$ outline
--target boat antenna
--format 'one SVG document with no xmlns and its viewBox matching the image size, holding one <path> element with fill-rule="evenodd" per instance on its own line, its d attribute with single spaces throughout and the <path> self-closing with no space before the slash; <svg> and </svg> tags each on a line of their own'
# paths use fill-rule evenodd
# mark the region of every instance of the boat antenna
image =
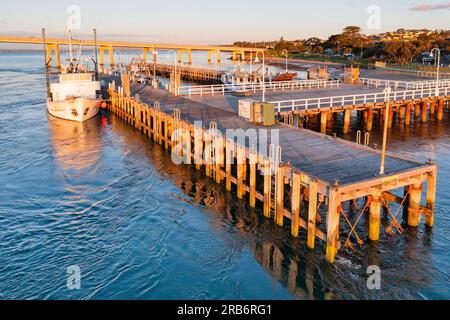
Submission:
<svg viewBox="0 0 450 320">
<path fill-rule="evenodd" d="M 98 67 L 98 61 L 97 44 L 97 31 L 98 30 L 94 29 L 94 43 L 95 61 L 94 60 L 95 68 L 95 81 L 98 81 L 99 74 Z"/>
<path fill-rule="evenodd" d="M 42 28 L 42 34 L 44 49 L 45 70 L 46 83 L 47 99 L 51 98 L 50 84 L 49 75 L 49 65 L 51 61 L 52 58 L 51 57 L 47 57 L 47 45 L 46 41 L 45 28 Z"/>
<path fill-rule="evenodd" d="M 72 32 L 71 30 L 67 31 L 69 32 L 69 48 L 70 60 L 70 64 L 74 63 L 73 62 L 72 44 Z"/>
<path fill-rule="evenodd" d="M 80 41 L 80 46 L 78 56 L 76 60 L 76 66 L 77 72 L 81 61 L 81 60 L 83 45 L 83 41 Z"/>
</svg>

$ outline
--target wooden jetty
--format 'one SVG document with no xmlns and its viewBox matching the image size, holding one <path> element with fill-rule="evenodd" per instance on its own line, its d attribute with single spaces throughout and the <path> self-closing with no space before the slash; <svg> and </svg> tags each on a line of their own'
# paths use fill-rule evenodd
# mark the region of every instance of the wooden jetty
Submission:
<svg viewBox="0 0 450 320">
<path fill-rule="evenodd" d="M 176 66 L 167 64 L 156 64 L 156 66 L 152 63 L 148 65 L 149 69 L 154 71 L 157 75 L 162 76 L 169 78 L 175 73 L 175 68 L 178 75 L 183 80 L 190 82 L 194 82 L 204 84 L 222 84 L 221 78 L 226 72 L 220 68 L 214 69 L 180 65 Z"/>
<path fill-rule="evenodd" d="M 436 115 L 438 120 L 442 120 L 444 109 L 448 107 L 450 99 L 450 86 L 443 86 L 438 88 L 429 86 L 430 87 L 413 90 L 393 91 L 387 96 L 380 90 L 379 92 L 337 96 L 324 96 L 313 98 L 298 99 L 279 101 L 270 101 L 275 105 L 279 115 L 287 120 L 284 122 L 302 124 L 305 117 L 320 115 L 321 132 L 326 134 L 327 122 L 333 119 L 333 114 L 340 113 L 344 113 L 344 134 L 349 132 L 351 116 L 353 111 L 358 111 L 363 112 L 367 131 L 372 131 L 374 117 L 378 117 L 382 119 L 386 110 L 386 106 L 390 105 L 388 127 L 392 127 L 393 121 L 396 116 L 403 121 L 405 126 L 410 126 L 412 118 L 420 118 L 421 122 L 425 123 L 429 116 Z"/>
<path fill-rule="evenodd" d="M 280 227 L 289 222 L 292 236 L 299 237 L 304 229 L 308 248 L 314 249 L 318 238 L 326 243 L 326 259 L 332 264 L 341 246 L 352 247 L 352 238 L 360 242 L 363 237 L 356 232 L 360 219 L 352 222 L 349 211 L 357 199 L 365 201 L 360 215 L 368 213 L 370 219 L 366 237 L 371 241 L 379 240 L 381 229 L 381 208 L 385 207 L 389 213 L 390 221 L 385 231 L 390 234 L 403 232 L 398 216 L 402 206 L 407 212 L 407 225 L 417 228 L 423 215 L 426 226 L 433 227 L 437 170 L 437 166 L 431 163 L 423 163 L 388 154 L 386 161 L 386 175 L 379 176 L 380 153 L 376 150 L 310 131 L 280 123 L 269 129 L 279 131 L 280 143 L 278 148 L 270 146 L 268 154 L 261 153 L 249 145 L 240 143 L 232 137 L 219 135 L 217 130 L 236 129 L 263 129 L 239 118 L 233 110 L 172 95 L 165 91 L 135 84 L 125 85 L 125 90 L 110 83 L 108 92 L 111 100 L 109 110 L 162 146 L 185 159 L 185 163 L 194 165 L 218 183 L 225 185 L 228 191 L 236 192 L 237 197 L 248 202 L 249 206 L 260 208 L 265 217 L 274 220 Z M 426 184 L 426 206 L 421 205 L 422 192 Z M 396 213 L 390 203 L 397 203 L 399 207 Z M 207 125 L 199 127 L 194 124 L 198 120 Z M 402 197 L 395 194 L 396 188 L 403 191 Z M 259 137 L 259 144 L 271 143 Z M 176 149 L 180 142 L 185 146 L 183 150 Z"/>
</svg>

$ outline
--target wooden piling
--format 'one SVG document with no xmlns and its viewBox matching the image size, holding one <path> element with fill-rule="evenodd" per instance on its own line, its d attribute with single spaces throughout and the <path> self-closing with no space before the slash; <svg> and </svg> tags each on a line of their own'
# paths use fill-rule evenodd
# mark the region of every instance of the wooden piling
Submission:
<svg viewBox="0 0 450 320">
<path fill-rule="evenodd" d="M 378 241 L 380 237 L 380 228 L 381 206 L 381 193 L 379 192 L 375 192 L 371 197 L 369 197 L 370 205 L 369 232 L 369 239 L 372 241 Z"/>
<path fill-rule="evenodd" d="M 427 121 L 428 108 L 427 107 L 427 102 L 423 101 L 425 102 L 422 102 L 421 111 L 421 119 L 422 123 L 426 123 Z"/>
<path fill-rule="evenodd" d="M 334 263 L 337 251 L 336 240 L 339 235 L 340 205 L 339 195 L 336 189 L 330 189 L 327 219 L 327 241 L 326 258 L 329 263 Z"/>
<path fill-rule="evenodd" d="M 409 191 L 410 197 L 409 195 L 408 217 L 408 225 L 411 227 L 416 227 L 419 225 L 420 221 L 420 207 L 422 188 L 422 184 L 415 184 L 417 185 L 412 185 L 409 187 Z"/>
<path fill-rule="evenodd" d="M 223 166 L 225 162 L 224 145 L 224 139 L 221 137 L 217 137 L 215 140 L 214 150 L 215 156 L 215 177 L 216 183 L 220 184 L 221 183 L 223 178 L 222 173 L 222 166 Z"/>
<path fill-rule="evenodd" d="M 245 153 L 245 149 L 238 147 L 237 154 L 237 198 L 242 199 L 245 194 L 245 187 L 244 183 L 245 175 L 245 160 L 246 162 Z"/>
<path fill-rule="evenodd" d="M 256 204 L 256 188 L 257 168 L 257 155 L 253 150 L 250 154 L 250 160 L 249 158 L 250 166 L 250 191 L 249 195 L 250 197 L 249 201 L 250 207 L 255 208 Z"/>
<path fill-rule="evenodd" d="M 313 249 L 315 248 L 316 229 L 317 209 L 317 193 L 318 185 L 316 181 L 311 181 L 309 187 L 308 198 L 309 198 L 308 221 L 308 237 L 307 244 L 308 248 Z"/>
<path fill-rule="evenodd" d="M 405 117 L 405 106 L 400 106 L 398 107 L 399 113 L 398 111 L 399 119 L 403 120 Z"/>
<path fill-rule="evenodd" d="M 299 237 L 299 224 L 301 209 L 301 175 L 298 171 L 293 173 L 292 185 L 291 200 L 292 204 L 291 205 L 292 209 L 291 228 L 291 233 L 293 237 Z"/>
<path fill-rule="evenodd" d="M 327 130 L 328 113 L 329 112 L 323 111 L 325 112 L 321 112 L 321 132 L 322 134 L 326 134 Z"/>
<path fill-rule="evenodd" d="M 421 105 L 420 107 L 420 103 L 416 103 L 414 107 L 415 107 L 414 110 L 414 116 L 415 118 L 419 118 L 421 110 L 420 112 Z"/>
<path fill-rule="evenodd" d="M 429 209 L 429 211 L 426 216 L 425 222 L 426 226 L 431 227 L 433 227 L 434 223 L 435 200 L 436 196 L 437 174 L 437 166 L 434 172 L 428 176 L 427 189 L 427 209 Z"/>
<path fill-rule="evenodd" d="M 231 171 L 233 162 L 234 162 L 234 153 L 231 142 L 228 140 L 226 140 L 226 187 L 227 191 L 231 192 L 232 190 L 232 183 L 231 179 L 232 173 Z"/>
<path fill-rule="evenodd" d="M 212 171 L 211 167 L 212 163 L 212 149 L 213 147 L 212 142 L 212 138 L 211 133 L 207 132 L 204 134 L 205 146 L 204 158 L 205 162 L 205 174 L 208 178 L 212 176 Z"/>
<path fill-rule="evenodd" d="M 276 182 L 277 186 L 276 189 L 276 217 L 277 223 L 280 227 L 284 225 L 284 197 L 285 175 L 285 169 L 284 165 L 280 165 L 276 174 Z"/>
<path fill-rule="evenodd" d="M 345 110 L 344 115 L 344 131 L 343 129 L 344 134 L 345 134 L 349 133 L 350 129 L 351 119 L 351 110 Z"/>
<path fill-rule="evenodd" d="M 373 125 L 373 108 L 369 108 L 367 111 L 367 123 L 366 127 L 368 132 L 372 131 Z"/>
<path fill-rule="evenodd" d="M 434 116 L 435 115 L 436 107 L 436 101 L 430 101 L 430 106 L 429 108 L 430 116 Z"/>
<path fill-rule="evenodd" d="M 389 108 L 388 124 L 388 128 L 392 128 L 393 122 L 393 108 L 391 108 L 393 107 Z"/>
<path fill-rule="evenodd" d="M 438 104 L 437 117 L 438 120 L 442 120 L 443 119 L 443 115 L 445 103 L 446 102 L 442 99 L 440 99 Z"/>
<path fill-rule="evenodd" d="M 412 105 L 411 103 L 408 103 L 405 108 L 405 125 L 408 126 L 411 124 L 411 115 L 412 109 L 411 111 Z"/>
<path fill-rule="evenodd" d="M 264 215 L 266 218 L 270 218 L 271 214 L 271 189 L 272 179 L 271 170 L 271 166 L 270 159 L 269 161 L 268 159 L 264 161 Z"/>
</svg>

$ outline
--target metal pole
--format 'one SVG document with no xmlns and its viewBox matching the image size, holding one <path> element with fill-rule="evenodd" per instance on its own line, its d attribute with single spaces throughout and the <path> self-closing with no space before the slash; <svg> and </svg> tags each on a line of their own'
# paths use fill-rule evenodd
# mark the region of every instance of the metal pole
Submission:
<svg viewBox="0 0 450 320">
<path fill-rule="evenodd" d="M 47 99 L 51 99 L 50 83 L 49 76 L 49 61 L 51 61 L 51 56 L 48 60 L 47 53 L 47 48 L 46 41 L 45 28 L 42 28 L 42 34 L 44 50 L 45 70 L 46 83 Z"/>
<path fill-rule="evenodd" d="M 175 54 L 174 53 L 175 57 L 174 61 L 175 65 L 175 70 L 174 68 L 175 73 L 174 86 L 175 92 L 175 96 L 177 96 L 177 55 Z"/>
<path fill-rule="evenodd" d="M 72 67 L 73 58 L 72 47 L 72 33 L 70 29 L 69 32 L 69 49 L 70 63 L 70 67 Z"/>
<path fill-rule="evenodd" d="M 262 81 L 263 86 L 262 95 L 263 93 L 262 98 L 262 102 L 265 103 L 266 101 L 266 95 L 265 80 L 265 76 L 266 72 L 265 67 L 265 51 L 262 51 L 263 55 L 263 83 Z"/>
<path fill-rule="evenodd" d="M 436 97 L 439 96 L 439 88 L 440 70 L 440 59 L 441 55 L 440 50 L 439 48 L 436 48 L 432 50 L 433 51 L 431 52 L 436 51 L 436 55 L 437 55 L 436 59 L 437 65 L 437 73 L 436 86 L 435 93 Z"/>
<path fill-rule="evenodd" d="M 97 82 L 99 77 L 98 62 L 97 43 L 97 33 L 96 29 L 93 29 L 94 33 L 94 43 L 95 61 L 95 79 Z"/>
<path fill-rule="evenodd" d="M 383 141 L 380 171 L 379 175 L 384 175 L 385 173 L 385 162 L 387 145 L 388 127 L 389 115 L 390 111 L 389 96 L 390 98 L 391 88 L 389 87 L 384 90 L 385 96 L 385 105 L 386 103 L 385 117 L 384 124 Z"/>
<path fill-rule="evenodd" d="M 154 50 L 153 51 L 153 87 L 156 88 L 157 88 L 156 71 L 157 56 L 158 52 Z"/>
<path fill-rule="evenodd" d="M 283 52 L 285 55 L 286 69 L 286 73 L 288 73 L 288 50 L 286 49 L 284 49 Z"/>
</svg>

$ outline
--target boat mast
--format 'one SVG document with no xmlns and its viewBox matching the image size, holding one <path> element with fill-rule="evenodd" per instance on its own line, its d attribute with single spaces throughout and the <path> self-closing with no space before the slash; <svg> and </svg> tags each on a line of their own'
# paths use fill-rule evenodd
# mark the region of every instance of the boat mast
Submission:
<svg viewBox="0 0 450 320">
<path fill-rule="evenodd" d="M 71 65 L 73 61 L 72 44 L 72 34 L 71 30 L 67 31 L 69 32 L 69 55 L 70 63 Z"/>
<path fill-rule="evenodd" d="M 81 41 L 80 44 L 79 52 L 76 60 L 76 69 L 78 72 L 78 69 L 80 65 L 80 63 L 82 67 L 83 65 L 81 63 L 81 59 L 83 46 L 83 41 Z"/>
<path fill-rule="evenodd" d="M 47 46 L 46 41 L 45 28 L 42 28 L 42 34 L 44 49 L 45 71 L 46 83 L 47 99 L 51 99 L 50 83 L 49 74 L 49 64 L 51 60 L 51 57 L 47 57 Z"/>
<path fill-rule="evenodd" d="M 95 81 L 98 81 L 99 74 L 98 67 L 98 61 L 97 44 L 97 31 L 98 30 L 94 29 L 94 45 L 95 61 L 94 60 L 95 67 Z"/>
</svg>

